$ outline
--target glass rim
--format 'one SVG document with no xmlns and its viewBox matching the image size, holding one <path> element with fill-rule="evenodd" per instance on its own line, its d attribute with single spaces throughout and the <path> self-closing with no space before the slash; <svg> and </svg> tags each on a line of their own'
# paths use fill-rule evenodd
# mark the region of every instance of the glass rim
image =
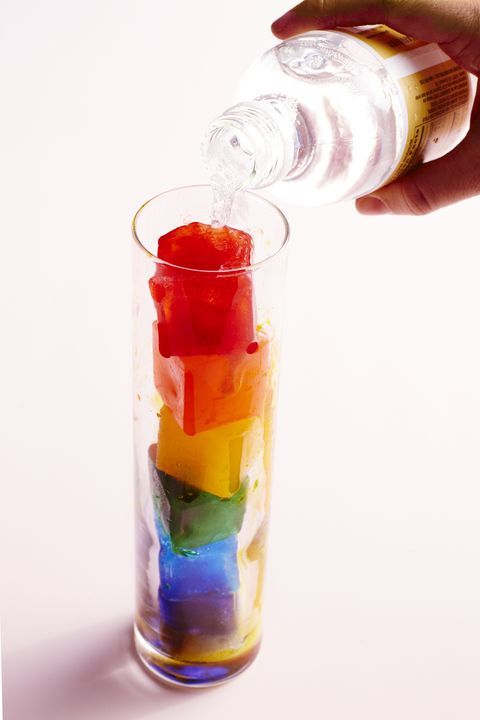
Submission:
<svg viewBox="0 0 480 720">
<path fill-rule="evenodd" d="M 132 221 L 132 233 L 134 241 L 139 248 L 153 261 L 157 264 L 174 269 L 194 273 L 200 273 L 210 275 L 234 276 L 245 271 L 254 271 L 267 264 L 281 253 L 287 245 L 290 237 L 290 227 L 287 219 L 283 212 L 272 202 L 253 192 L 249 191 L 240 191 L 243 193 L 252 196 L 257 200 L 270 208 L 279 216 L 283 226 L 283 240 L 279 247 L 270 255 L 255 263 L 241 266 L 237 268 L 212 270 L 206 269 L 196 269 L 174 264 L 157 257 L 142 242 L 137 231 L 137 222 L 143 210 L 151 203 L 159 198 L 174 192 L 182 190 L 212 188 L 207 184 L 191 184 L 193 185 L 178 186 L 164 191 L 152 197 L 143 203 L 136 212 Z"/>
</svg>

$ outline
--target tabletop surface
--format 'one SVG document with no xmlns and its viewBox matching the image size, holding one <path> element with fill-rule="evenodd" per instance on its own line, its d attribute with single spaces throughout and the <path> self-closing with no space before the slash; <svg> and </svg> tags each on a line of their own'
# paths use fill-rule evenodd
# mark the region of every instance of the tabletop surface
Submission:
<svg viewBox="0 0 480 720">
<path fill-rule="evenodd" d="M 3 282 L 4 379 L 2 517 L 2 574 L 4 703 L 6 720 L 146 720 L 167 714 L 170 720 L 293 716 L 334 720 L 477 720 L 480 715 L 480 556 L 480 368 L 479 198 L 422 218 L 360 217 L 351 203 L 307 210 L 281 203 L 292 226 L 286 306 L 263 646 L 254 665 L 230 684 L 204 691 L 178 691 L 159 686 L 143 673 L 132 655 L 133 561 L 130 322 L 130 219 L 141 202 L 169 187 L 206 181 L 198 147 L 206 122 L 228 106 L 243 68 L 273 43 L 268 24 L 287 7 L 282 3 L 247 0 L 235 9 L 219 0 L 170 6 L 152 0 L 67 3 L 6 2 L 3 46 L 7 105 L 3 114 L 3 158 L 11 170 L 2 180 L 5 199 Z"/>
</svg>

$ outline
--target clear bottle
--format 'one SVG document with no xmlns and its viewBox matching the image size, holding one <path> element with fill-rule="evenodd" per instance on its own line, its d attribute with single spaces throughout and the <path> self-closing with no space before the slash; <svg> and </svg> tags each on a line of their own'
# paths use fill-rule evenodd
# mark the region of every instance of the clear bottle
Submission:
<svg viewBox="0 0 480 720">
<path fill-rule="evenodd" d="M 239 86 L 236 98 L 238 102 L 210 124 L 204 142 L 204 156 L 212 184 L 228 191 L 274 186 L 275 194 L 297 204 L 317 205 L 355 198 L 368 193 L 393 180 L 420 162 L 430 161 L 445 154 L 461 141 L 467 133 L 476 80 L 451 60 L 437 45 L 407 37 L 384 26 L 364 26 L 360 28 L 309 32 L 281 43 L 264 54 L 245 75 Z"/>
</svg>

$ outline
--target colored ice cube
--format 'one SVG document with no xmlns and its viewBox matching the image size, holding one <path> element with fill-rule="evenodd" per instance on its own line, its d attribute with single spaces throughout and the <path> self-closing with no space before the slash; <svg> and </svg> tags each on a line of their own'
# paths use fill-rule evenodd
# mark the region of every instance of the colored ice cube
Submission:
<svg viewBox="0 0 480 720">
<path fill-rule="evenodd" d="M 157 264 L 155 275 L 150 279 L 150 290 L 157 311 L 159 352 L 165 357 L 210 354 L 221 354 L 235 350 L 245 350 L 254 340 L 254 314 L 252 278 L 248 272 L 242 271 L 230 275 L 222 271 L 245 267 L 251 263 L 253 250 L 251 236 L 241 231 L 226 227 L 214 227 L 199 223 L 191 223 L 175 229 L 160 238 L 158 242 L 158 257 L 170 264 Z"/>
<path fill-rule="evenodd" d="M 237 492 L 263 449 L 263 429 L 259 418 L 251 418 L 234 422 L 190 436 L 183 432 L 176 422 L 169 408 L 164 405 L 159 414 L 160 420 L 157 449 L 156 467 L 167 474 L 199 489 L 224 498 L 229 498 Z"/>
<path fill-rule="evenodd" d="M 156 444 L 149 448 L 149 459 L 151 486 L 157 516 L 161 519 L 164 527 L 170 536 L 174 550 L 193 548 L 222 540 L 239 532 L 245 512 L 246 492 L 246 484 L 241 485 L 238 491 L 229 499 L 223 499 L 194 487 L 176 479 L 157 469 L 155 465 L 156 453 Z"/>
<path fill-rule="evenodd" d="M 191 597 L 205 594 L 226 595 L 236 592 L 239 586 L 239 579 L 237 563 L 237 540 L 235 536 L 193 549 L 175 552 L 170 539 L 161 522 L 156 522 L 160 543 L 159 563 L 160 575 L 160 589 L 164 598 L 171 600 L 184 600 Z"/>
<path fill-rule="evenodd" d="M 246 232 L 226 226 L 215 226 L 198 222 L 193 222 L 174 229 L 159 238 L 158 243 L 158 257 L 167 262 L 180 267 L 201 270 L 227 270 L 240 268 L 251 264 L 253 251 L 252 240 L 251 236 Z"/>
<path fill-rule="evenodd" d="M 171 410 L 179 426 L 190 435 L 241 419 L 262 415 L 264 407 L 269 364 L 269 345 L 267 337 L 263 334 L 259 334 L 256 341 L 251 344 L 247 350 L 221 355 L 195 355 L 183 357 L 165 357 L 159 352 L 157 323 L 153 323 L 154 383 L 164 402 Z"/>
</svg>

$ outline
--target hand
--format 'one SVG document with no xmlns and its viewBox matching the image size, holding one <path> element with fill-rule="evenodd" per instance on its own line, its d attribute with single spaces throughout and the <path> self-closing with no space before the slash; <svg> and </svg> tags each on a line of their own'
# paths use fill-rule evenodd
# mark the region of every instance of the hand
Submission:
<svg viewBox="0 0 480 720">
<path fill-rule="evenodd" d="M 273 34 L 282 39 L 311 30 L 324 30 L 368 24 L 384 24 L 398 31 L 423 40 L 437 43 L 453 60 L 478 77 L 480 73 L 480 0 L 305 0 L 274 22 L 272 28 Z M 356 201 L 357 210 L 365 214 L 381 214 L 385 213 L 421 215 L 480 193 L 480 112 L 477 112 L 480 98 L 478 89 L 469 133 L 455 149 L 443 157 L 420 166 L 394 182 Z"/>
</svg>

